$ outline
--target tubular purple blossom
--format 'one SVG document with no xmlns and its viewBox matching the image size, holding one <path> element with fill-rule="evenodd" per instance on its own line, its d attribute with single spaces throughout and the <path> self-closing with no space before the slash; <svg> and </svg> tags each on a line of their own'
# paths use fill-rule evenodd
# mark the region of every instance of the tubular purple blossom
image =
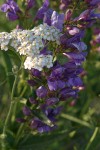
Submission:
<svg viewBox="0 0 100 150">
<path fill-rule="evenodd" d="M 45 13 L 45 11 L 46 13 L 49 8 L 49 0 L 45 0 L 42 6 L 38 11 L 36 15 L 36 18 L 41 19 L 43 19 Z"/>
<path fill-rule="evenodd" d="M 7 0 L 7 2 L 1 6 L 0 10 L 3 12 L 5 12 L 7 17 L 8 17 L 9 20 L 14 21 L 18 19 L 19 19 L 19 15 L 17 15 L 21 13 L 21 11 L 18 6 L 17 3 L 12 0 Z"/>
<path fill-rule="evenodd" d="M 27 5 L 27 8 L 26 9 L 28 10 L 32 8 L 35 4 L 35 0 L 28 0 L 26 1 Z"/>
<path fill-rule="evenodd" d="M 37 96 L 40 98 L 45 98 L 47 95 L 48 91 L 44 86 L 40 86 L 36 91 Z"/>
</svg>

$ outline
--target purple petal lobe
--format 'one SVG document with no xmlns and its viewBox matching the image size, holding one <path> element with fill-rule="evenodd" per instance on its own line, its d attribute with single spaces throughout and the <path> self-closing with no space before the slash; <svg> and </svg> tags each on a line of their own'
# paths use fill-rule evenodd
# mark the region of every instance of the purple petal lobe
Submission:
<svg viewBox="0 0 100 150">
<path fill-rule="evenodd" d="M 55 11 L 53 11 L 51 18 L 51 25 L 54 26 L 61 31 L 62 31 L 64 20 L 64 14 L 59 14 Z"/>
</svg>

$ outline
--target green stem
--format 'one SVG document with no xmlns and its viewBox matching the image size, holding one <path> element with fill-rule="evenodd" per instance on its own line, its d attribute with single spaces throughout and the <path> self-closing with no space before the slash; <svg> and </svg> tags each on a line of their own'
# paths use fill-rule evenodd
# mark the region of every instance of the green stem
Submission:
<svg viewBox="0 0 100 150">
<path fill-rule="evenodd" d="M 21 124 L 18 131 L 15 139 L 16 139 L 14 145 L 16 147 L 23 134 L 25 126 L 25 124 Z"/>
<path fill-rule="evenodd" d="M 85 149 L 85 150 L 89 150 L 90 147 L 96 136 L 99 130 L 99 127 L 96 127 L 91 138 L 90 139 Z"/>
<path fill-rule="evenodd" d="M 9 122 L 10 122 L 11 116 L 12 111 L 15 104 L 15 102 L 13 98 L 14 98 L 14 94 L 16 87 L 18 76 L 16 73 L 14 83 L 12 89 L 11 98 L 11 102 L 10 106 L 7 117 L 6 118 L 4 125 L 2 136 L 3 139 L 2 144 L 2 150 L 6 150 L 6 142 L 5 144 L 6 140 L 7 135 L 6 134 Z"/>
</svg>

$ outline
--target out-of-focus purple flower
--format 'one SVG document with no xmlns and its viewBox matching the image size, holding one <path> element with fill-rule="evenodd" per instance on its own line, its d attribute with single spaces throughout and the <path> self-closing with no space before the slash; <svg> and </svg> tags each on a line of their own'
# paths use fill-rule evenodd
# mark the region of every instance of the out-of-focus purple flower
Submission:
<svg viewBox="0 0 100 150">
<path fill-rule="evenodd" d="M 51 25 L 54 26 L 61 31 L 62 31 L 63 27 L 64 19 L 64 14 L 59 14 L 55 11 L 53 11 L 51 18 Z"/>
<path fill-rule="evenodd" d="M 41 120 L 37 118 L 33 118 L 31 121 L 30 127 L 33 129 L 37 129 L 39 133 L 48 132 L 54 129 L 56 127 L 54 126 L 50 127 L 50 126 L 42 122 Z"/>
<path fill-rule="evenodd" d="M 23 109 L 23 114 L 27 116 L 30 116 L 32 113 L 30 109 L 31 108 L 29 108 L 26 106 L 24 106 Z"/>
<path fill-rule="evenodd" d="M 27 10 L 31 9 L 35 4 L 35 0 L 27 0 L 26 2 L 27 6 Z"/>
<path fill-rule="evenodd" d="M 98 28 L 94 28 L 93 37 L 91 41 L 90 40 L 91 45 L 96 51 L 100 52 L 100 29 Z"/>
<path fill-rule="evenodd" d="M 14 21 L 18 19 L 19 18 L 17 14 L 14 14 L 13 12 L 10 12 L 6 13 L 6 16 L 9 20 Z"/>
<path fill-rule="evenodd" d="M 42 6 L 38 11 L 36 15 L 36 18 L 39 19 L 43 19 L 44 17 L 45 12 L 46 13 L 49 8 L 49 0 L 45 0 Z"/>
<path fill-rule="evenodd" d="M 45 98 L 47 95 L 48 91 L 46 87 L 42 86 L 40 86 L 36 91 L 37 96 L 40 98 Z"/>
<path fill-rule="evenodd" d="M 21 12 L 17 4 L 15 4 L 17 3 L 13 1 L 15 0 L 7 0 L 7 2 L 0 7 L 2 8 L 0 8 L 2 12 L 6 12 L 6 16 L 7 16 L 9 20 L 14 21 L 18 19 L 19 19 L 19 15 L 17 14 L 21 13 Z"/>
<path fill-rule="evenodd" d="M 92 47 L 93 46 L 97 44 L 100 44 L 100 29 L 96 28 L 94 31 L 94 37 L 92 41 L 91 42 Z"/>
<path fill-rule="evenodd" d="M 72 1 L 73 0 L 61 0 L 60 3 L 61 1 L 60 9 L 62 10 L 66 10 L 69 5 Z"/>
<path fill-rule="evenodd" d="M 85 0 L 85 2 L 86 2 L 91 6 L 95 6 L 99 4 L 100 2 L 100 0 Z"/>
</svg>

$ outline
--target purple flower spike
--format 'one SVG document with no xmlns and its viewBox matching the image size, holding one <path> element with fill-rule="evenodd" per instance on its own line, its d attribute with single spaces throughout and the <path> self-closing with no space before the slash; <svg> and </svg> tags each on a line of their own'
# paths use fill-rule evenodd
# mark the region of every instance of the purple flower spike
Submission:
<svg viewBox="0 0 100 150">
<path fill-rule="evenodd" d="M 55 11 L 53 11 L 51 18 L 51 25 L 54 26 L 61 31 L 62 31 L 63 27 L 64 19 L 64 14 L 59 14 Z"/>
<path fill-rule="evenodd" d="M 40 98 L 45 98 L 47 95 L 48 91 L 44 86 L 40 86 L 36 91 L 37 96 Z"/>
<path fill-rule="evenodd" d="M 27 116 L 30 116 L 31 114 L 31 110 L 26 106 L 24 106 L 23 109 L 23 114 Z"/>
</svg>

